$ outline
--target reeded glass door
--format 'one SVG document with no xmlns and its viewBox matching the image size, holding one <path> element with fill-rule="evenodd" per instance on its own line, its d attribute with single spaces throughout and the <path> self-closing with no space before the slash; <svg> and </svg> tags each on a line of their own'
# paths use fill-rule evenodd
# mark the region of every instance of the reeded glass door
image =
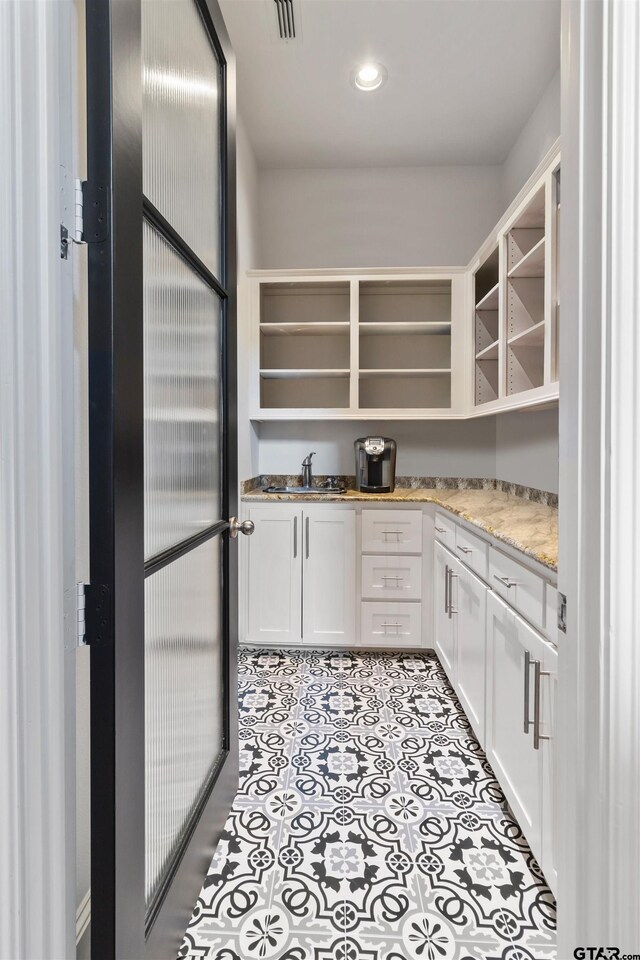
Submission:
<svg viewBox="0 0 640 960">
<path fill-rule="evenodd" d="M 233 110 L 229 46 L 217 5 L 205 0 L 88 0 L 89 140 L 97 147 L 105 129 L 92 127 L 92 81 L 111 96 L 110 165 L 96 151 L 94 169 L 110 177 L 109 249 L 90 251 L 90 284 L 110 270 L 112 291 L 120 291 L 107 308 L 93 297 L 91 405 L 96 413 L 92 422 L 92 561 L 106 585 L 101 604 L 110 608 L 110 624 L 92 650 L 93 725 L 106 722 L 113 751 L 93 756 L 92 805 L 92 956 L 174 958 L 238 782 L 235 686 L 236 601 L 235 552 L 228 519 L 235 513 L 235 276 Z M 109 79 L 104 70 L 106 20 L 110 22 Z M 87 618 L 97 627 L 92 587 Z M 94 751 L 105 746 L 104 731 L 95 734 Z M 118 230 L 124 216 L 130 222 L 127 236 Z M 104 552 L 112 551 L 112 565 L 104 565 Z M 105 379 L 105 354 L 112 368 Z M 141 65 L 138 85 L 134 63 Z"/>
</svg>

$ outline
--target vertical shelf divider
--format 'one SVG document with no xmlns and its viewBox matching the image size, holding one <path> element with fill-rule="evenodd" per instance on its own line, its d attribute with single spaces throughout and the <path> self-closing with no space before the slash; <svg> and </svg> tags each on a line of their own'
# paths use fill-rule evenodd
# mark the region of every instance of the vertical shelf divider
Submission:
<svg viewBox="0 0 640 960">
<path fill-rule="evenodd" d="M 507 342 L 508 338 L 507 319 L 507 309 L 508 287 L 507 275 L 508 271 L 508 236 L 505 230 L 499 234 L 498 244 L 499 248 L 499 268 L 498 272 L 499 282 L 498 305 L 498 399 L 504 399 L 507 394 Z"/>
<path fill-rule="evenodd" d="M 349 408 L 352 412 L 357 411 L 359 407 L 359 292 L 359 280 L 353 278 L 350 282 L 350 398 Z"/>
</svg>

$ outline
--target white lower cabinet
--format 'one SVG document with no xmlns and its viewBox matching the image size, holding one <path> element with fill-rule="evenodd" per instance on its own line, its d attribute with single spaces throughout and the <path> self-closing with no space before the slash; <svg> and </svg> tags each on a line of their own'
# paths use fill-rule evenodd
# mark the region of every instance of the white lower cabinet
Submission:
<svg viewBox="0 0 640 960">
<path fill-rule="evenodd" d="M 486 753 L 511 807 L 550 885 L 555 886 L 555 863 L 553 855 L 554 777 L 552 736 L 557 666 L 557 654 L 554 648 L 495 594 L 490 593 L 487 603 L 487 666 Z"/>
<path fill-rule="evenodd" d="M 249 517 L 255 524 L 255 530 L 248 542 L 248 621 L 247 638 L 248 642 L 294 644 L 305 643 L 323 645 L 355 643 L 356 567 L 355 511 L 334 509 L 324 507 L 303 509 L 296 505 L 276 504 L 250 508 Z"/>
<path fill-rule="evenodd" d="M 283 504 L 251 507 L 248 518 L 255 523 L 255 531 L 246 544 L 248 555 L 248 639 L 253 642 L 280 643 L 299 643 L 301 638 L 302 530 L 302 512 L 298 507 Z"/>
<path fill-rule="evenodd" d="M 437 541 L 434 548 L 434 602 L 435 606 L 434 619 L 434 645 L 443 666 L 451 682 L 455 687 L 457 662 L 456 649 L 456 639 L 454 631 L 454 618 L 449 609 L 449 591 L 451 564 L 452 558 L 448 551 Z"/>
<path fill-rule="evenodd" d="M 486 584 L 465 567 L 437 541 L 434 548 L 435 558 L 435 648 L 480 742 L 484 746 L 485 726 L 485 677 L 486 599 L 488 591 Z"/>
<path fill-rule="evenodd" d="M 460 700 L 481 745 L 485 746 L 485 672 L 486 650 L 486 610 L 488 586 L 473 573 L 454 560 L 451 593 L 451 601 L 454 613 L 457 653 L 456 689 Z"/>
<path fill-rule="evenodd" d="M 410 647 L 419 646 L 421 642 L 421 605 L 417 603 L 388 603 L 374 601 L 361 603 L 361 642 L 363 646 L 402 647 Z"/>
<path fill-rule="evenodd" d="M 304 532 L 303 588 L 302 600 L 303 618 L 302 640 L 306 643 L 321 645 L 337 643 L 348 645 L 355 643 L 356 579 L 356 554 L 355 511 L 321 507 L 311 510 L 303 510 Z"/>
</svg>

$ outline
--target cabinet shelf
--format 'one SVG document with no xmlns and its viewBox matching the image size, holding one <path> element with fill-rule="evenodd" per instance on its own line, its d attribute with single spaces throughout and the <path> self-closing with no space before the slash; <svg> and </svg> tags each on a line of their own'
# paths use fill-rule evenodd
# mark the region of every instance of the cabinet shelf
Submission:
<svg viewBox="0 0 640 960">
<path fill-rule="evenodd" d="M 509 280 L 524 278 L 544 278 L 545 246 L 545 237 L 542 237 L 518 262 L 507 274 Z"/>
<path fill-rule="evenodd" d="M 347 334 L 351 324 L 347 321 L 325 322 L 291 322 L 281 323 L 269 322 L 260 324 L 260 331 L 263 336 L 298 336 L 302 335 L 311 336 L 339 334 Z"/>
<path fill-rule="evenodd" d="M 498 309 L 499 301 L 499 288 L 500 286 L 499 281 L 476 303 L 476 311 L 490 311 Z"/>
<path fill-rule="evenodd" d="M 497 339 L 475 355 L 477 361 L 486 360 L 497 360 L 499 351 L 499 341 Z"/>
<path fill-rule="evenodd" d="M 372 379 L 380 377 L 395 377 L 402 378 L 406 377 L 437 376 L 451 376 L 451 369 L 430 368 L 428 369 L 421 368 L 419 369 L 368 369 L 359 371 L 359 375 L 361 379 Z"/>
<path fill-rule="evenodd" d="M 260 377 L 264 379 L 279 379 L 283 380 L 306 379 L 323 378 L 321 379 L 334 378 L 349 378 L 350 370 L 346 369 L 260 369 Z"/>
<path fill-rule="evenodd" d="M 362 334 L 371 335 L 409 334 L 446 335 L 451 333 L 451 322 L 418 321 L 414 322 L 397 321 L 385 322 L 359 322 L 359 329 Z"/>
<path fill-rule="evenodd" d="M 544 344 L 545 330 L 545 324 L 543 320 L 508 339 L 509 346 L 541 346 Z"/>
</svg>

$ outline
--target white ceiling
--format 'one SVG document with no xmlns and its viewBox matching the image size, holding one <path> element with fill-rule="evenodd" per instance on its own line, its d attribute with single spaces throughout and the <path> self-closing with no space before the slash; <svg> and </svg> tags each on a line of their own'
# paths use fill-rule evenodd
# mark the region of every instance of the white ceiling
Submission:
<svg viewBox="0 0 640 960">
<path fill-rule="evenodd" d="M 560 0 L 299 0 L 302 40 L 292 42 L 274 41 L 269 16 L 276 17 L 273 0 L 220 0 L 237 59 L 239 107 L 261 167 L 316 167 L 501 163 L 560 64 Z M 356 91 L 348 81 L 354 65 L 369 58 L 380 61 L 389 69 L 385 87 L 369 94 Z"/>
</svg>

